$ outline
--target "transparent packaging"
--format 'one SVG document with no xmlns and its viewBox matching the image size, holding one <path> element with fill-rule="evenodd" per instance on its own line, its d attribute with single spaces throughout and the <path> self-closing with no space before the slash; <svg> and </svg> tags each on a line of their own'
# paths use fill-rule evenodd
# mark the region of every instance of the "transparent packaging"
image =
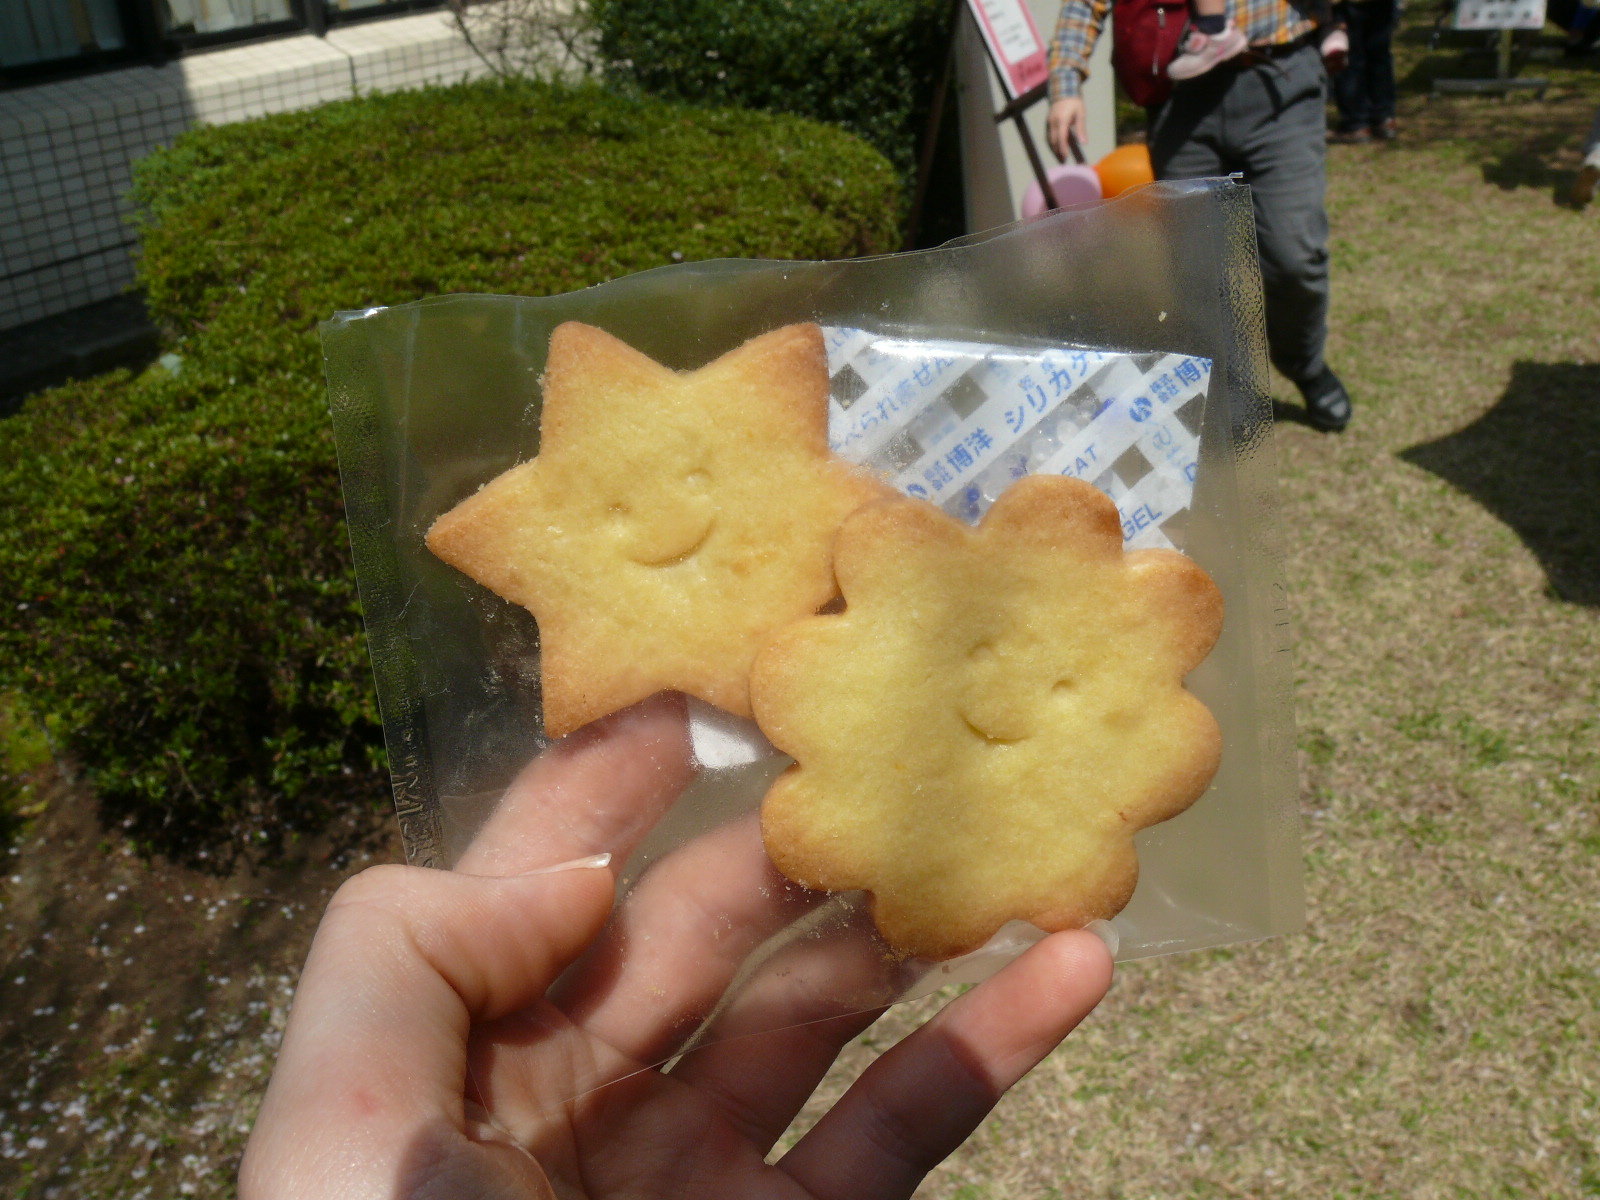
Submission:
<svg viewBox="0 0 1600 1200">
<path fill-rule="evenodd" d="M 717 261 L 669 266 L 558 297 L 451 296 L 337 316 L 323 326 L 323 344 L 353 548 L 407 856 L 416 865 L 452 867 L 476 840 L 477 863 L 507 795 L 527 790 L 551 744 L 541 730 L 538 631 L 532 615 L 475 584 L 430 554 L 422 538 L 437 517 L 490 479 L 538 454 L 541 374 L 552 329 L 570 319 L 598 326 L 670 368 L 696 369 L 754 336 L 799 321 L 824 327 L 833 387 L 830 435 L 836 450 L 965 520 L 975 520 L 1011 478 L 1028 471 L 1081 475 L 1117 500 L 1129 545 L 1177 546 L 1217 582 L 1227 608 L 1221 640 L 1186 684 L 1215 714 L 1223 734 L 1222 765 L 1206 794 L 1183 814 L 1138 834 L 1139 887 L 1115 922 L 1122 960 L 1255 939 L 1298 929 L 1303 919 L 1287 612 L 1278 551 L 1262 304 L 1249 190 L 1229 179 L 1150 185 L 1110 202 L 1069 210 L 927 251 L 840 262 Z M 725 916 L 732 963 L 680 1015 L 681 1034 L 656 1050 L 661 1060 L 712 1040 L 873 1009 L 990 974 L 1040 934 L 1015 922 L 978 953 L 936 964 L 884 954 L 860 894 L 788 898 L 740 930 L 748 906 L 732 901 Z M 620 863 L 614 926 L 627 928 L 631 906 L 655 903 L 642 880 L 675 860 L 770 893 L 774 874 L 734 858 L 760 854 L 754 818 L 768 786 L 787 764 L 750 725 L 694 701 L 687 707 L 697 765 L 688 786 L 659 812 L 644 813 Z M 521 870 L 617 849 L 572 836 L 518 850 Z"/>
</svg>

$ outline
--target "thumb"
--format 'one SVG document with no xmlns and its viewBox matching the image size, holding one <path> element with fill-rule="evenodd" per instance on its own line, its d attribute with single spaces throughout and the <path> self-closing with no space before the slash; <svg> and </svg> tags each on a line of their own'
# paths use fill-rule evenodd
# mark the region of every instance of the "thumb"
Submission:
<svg viewBox="0 0 1600 1200">
<path fill-rule="evenodd" d="M 606 855 L 526 875 L 490 878 L 403 866 L 373 868 L 347 881 L 334 896 L 319 927 L 293 1005 L 281 1050 L 245 1162 L 375 1162 L 408 1131 L 445 1124 L 463 1129 L 467 1040 L 472 1024 L 505 1015 L 537 1000 L 598 933 L 609 914 L 615 888 Z"/>
</svg>

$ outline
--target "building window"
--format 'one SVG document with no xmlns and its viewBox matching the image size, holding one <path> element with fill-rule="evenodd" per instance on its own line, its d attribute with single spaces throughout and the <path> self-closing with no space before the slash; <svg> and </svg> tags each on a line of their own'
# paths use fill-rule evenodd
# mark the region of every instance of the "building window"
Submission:
<svg viewBox="0 0 1600 1200">
<path fill-rule="evenodd" d="M 161 0 L 165 32 L 170 36 L 254 31 L 259 26 L 299 20 L 290 0 Z"/>
<path fill-rule="evenodd" d="M 8 0 L 0 6 L 0 70 L 85 58 L 95 59 L 125 49 L 128 41 L 118 0 Z"/>
<path fill-rule="evenodd" d="M 359 10 L 383 8 L 398 8 L 407 7 L 404 0 L 324 0 L 331 19 L 337 20 L 339 13 L 353 13 Z"/>
<path fill-rule="evenodd" d="M 320 4 L 329 24 L 336 25 L 345 21 L 358 20 L 390 13 L 395 14 L 441 7 L 447 0 L 307 0 L 307 4 Z"/>
</svg>

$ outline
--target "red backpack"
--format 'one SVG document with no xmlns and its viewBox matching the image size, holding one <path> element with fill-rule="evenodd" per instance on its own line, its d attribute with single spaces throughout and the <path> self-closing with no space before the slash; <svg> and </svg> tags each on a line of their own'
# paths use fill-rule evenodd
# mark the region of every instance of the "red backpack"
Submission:
<svg viewBox="0 0 1600 1200">
<path fill-rule="evenodd" d="M 1112 13 L 1113 27 L 1112 65 L 1118 80 L 1131 100 L 1143 107 L 1161 104 L 1171 92 L 1172 84 L 1166 73 L 1167 65 L 1175 55 L 1188 21 L 1189 9 L 1187 0 L 1114 0 Z"/>
</svg>

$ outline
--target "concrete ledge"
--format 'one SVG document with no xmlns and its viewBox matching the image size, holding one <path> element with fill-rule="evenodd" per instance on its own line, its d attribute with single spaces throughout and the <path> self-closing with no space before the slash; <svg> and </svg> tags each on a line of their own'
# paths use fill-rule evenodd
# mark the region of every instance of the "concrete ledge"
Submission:
<svg viewBox="0 0 1600 1200">
<path fill-rule="evenodd" d="M 438 11 L 347 26 L 322 39 L 301 35 L 191 55 L 160 68 L 136 67 L 0 93 L 0 239 L 0 330 L 10 329 L 119 294 L 133 278 L 126 198 L 133 162 L 195 125 L 221 124 L 305 108 L 366 93 L 456 82 L 487 73 L 484 65 L 456 33 L 447 14 Z"/>
<path fill-rule="evenodd" d="M 14 413 L 29 394 L 76 379 L 83 379 L 123 366 L 137 369 L 153 361 L 159 350 L 159 338 L 139 296 L 125 295 L 105 300 L 0 333 L 0 418 Z"/>
</svg>

